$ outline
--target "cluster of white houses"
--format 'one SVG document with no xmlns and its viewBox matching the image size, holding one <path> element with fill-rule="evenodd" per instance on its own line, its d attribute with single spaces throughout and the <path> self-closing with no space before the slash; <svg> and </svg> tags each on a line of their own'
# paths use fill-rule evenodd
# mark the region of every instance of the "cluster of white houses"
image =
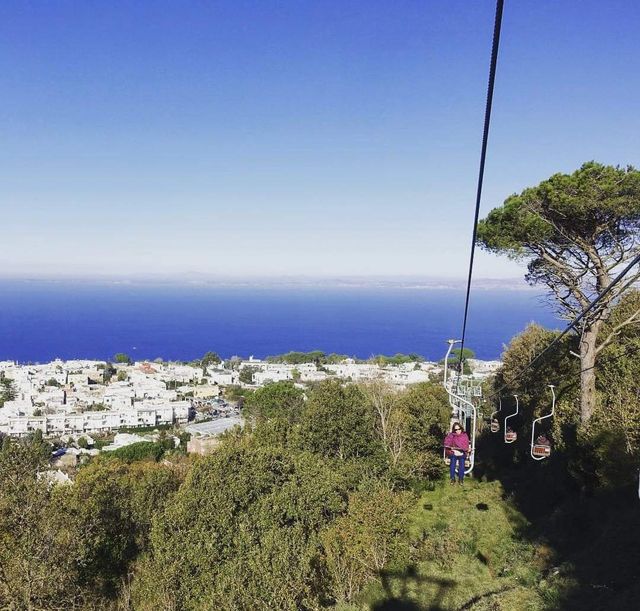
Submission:
<svg viewBox="0 0 640 611">
<path fill-rule="evenodd" d="M 157 364 L 139 363 L 132 365 L 119 365 L 108 383 L 104 382 L 104 363 L 93 361 L 56 361 L 40 365 L 19 365 L 8 361 L 0 362 L 0 376 L 11 381 L 12 397 L 0 409 L 0 432 L 14 436 L 28 435 L 38 429 L 48 436 L 107 432 L 124 427 L 149 427 L 168 424 L 187 423 L 192 402 L 180 398 L 180 393 L 198 388 L 200 395 L 209 384 L 202 384 L 202 369 L 178 364 Z"/>
<path fill-rule="evenodd" d="M 154 406 L 134 407 L 125 409 L 94 411 L 79 413 L 56 413 L 39 416 L 10 416 L 0 423 L 0 431 L 11 436 L 25 436 L 39 429 L 47 436 L 56 436 L 65 434 L 104 433 L 113 431 L 123 427 L 153 427 L 161 425 L 188 422 L 190 406 L 190 401 L 178 401 Z"/>
<path fill-rule="evenodd" d="M 191 399 L 216 397 L 225 385 L 240 384 L 255 387 L 271 382 L 291 380 L 297 383 L 316 382 L 331 378 L 358 381 L 379 379 L 399 387 L 429 380 L 431 376 L 442 372 L 442 366 L 428 362 L 414 362 L 393 366 L 380 366 L 375 363 L 363 363 L 348 359 L 336 364 L 329 364 L 319 367 L 314 363 L 292 364 L 275 363 L 249 358 L 231 370 L 223 365 L 205 368 L 177 363 L 148 363 L 120 364 L 105 383 L 105 362 L 85 360 L 61 361 L 35 365 L 21 365 L 8 361 L 0 362 L 0 378 L 11 380 L 12 396 L 0 408 L 0 433 L 16 436 L 25 436 L 39 429 L 47 436 L 108 432 L 124 427 L 152 427 L 160 425 L 187 423 L 191 409 Z M 472 365 L 480 378 L 495 370 L 500 362 L 475 361 Z M 250 368 L 247 375 L 241 375 L 246 368 Z"/>
</svg>

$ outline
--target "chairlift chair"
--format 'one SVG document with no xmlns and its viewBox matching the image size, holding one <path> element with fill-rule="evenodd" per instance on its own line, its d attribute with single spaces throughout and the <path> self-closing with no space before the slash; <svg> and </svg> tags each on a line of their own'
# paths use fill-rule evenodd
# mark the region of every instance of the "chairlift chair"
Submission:
<svg viewBox="0 0 640 611">
<path fill-rule="evenodd" d="M 516 411 L 512 414 L 505 417 L 504 424 L 505 429 L 504 434 L 504 443 L 514 443 L 517 439 L 517 432 L 507 426 L 507 421 L 514 416 L 518 415 L 519 409 L 519 402 L 518 395 L 513 395 L 515 399 L 516 405 Z"/>
<path fill-rule="evenodd" d="M 554 385 L 549 385 L 552 395 L 552 408 L 549 414 L 533 420 L 531 436 L 531 445 L 530 454 L 533 459 L 539 461 L 549 457 L 551 453 L 551 444 L 545 437 L 541 435 L 537 438 L 535 436 L 535 431 L 536 423 L 539 423 L 546 419 L 550 418 L 554 415 L 556 399 L 554 388 Z"/>
<path fill-rule="evenodd" d="M 471 460 L 471 454 L 470 452 L 465 455 L 465 460 L 464 464 L 465 468 L 465 474 L 467 474 L 467 470 L 470 470 L 472 465 Z M 447 451 L 449 448 L 444 447 L 443 454 L 444 462 L 446 466 L 450 466 L 451 462 L 451 455 Z"/>
<path fill-rule="evenodd" d="M 477 410 L 475 405 L 461 395 L 459 385 L 453 383 L 448 377 L 448 369 L 449 357 L 454 344 L 461 340 L 448 340 L 449 347 L 445 357 L 444 375 L 443 384 L 449 397 L 449 402 L 452 408 L 452 417 L 465 424 L 465 428 L 469 431 L 470 446 L 470 450 L 465 457 L 465 474 L 467 475 L 471 473 L 474 467 L 475 461 L 475 452 L 476 430 Z M 447 448 L 444 448 L 443 453 L 444 461 L 446 465 L 450 465 L 450 458 L 447 454 Z M 458 380 L 460 375 L 458 371 Z"/>
</svg>

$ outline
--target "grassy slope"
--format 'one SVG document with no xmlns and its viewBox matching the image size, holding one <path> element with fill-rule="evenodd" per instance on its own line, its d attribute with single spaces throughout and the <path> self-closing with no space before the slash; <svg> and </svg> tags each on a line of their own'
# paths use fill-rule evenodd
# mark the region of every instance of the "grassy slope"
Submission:
<svg viewBox="0 0 640 611">
<path fill-rule="evenodd" d="M 359 607 L 377 610 L 398 609 L 456 610 L 460 609 L 487 610 L 539 610 L 553 607 L 553 595 L 543 577 L 550 565 L 552 553 L 545 545 L 529 543 L 525 534 L 530 528 L 525 519 L 504 496 L 500 482 L 480 482 L 468 480 L 463 487 L 439 484 L 422 495 L 415 509 L 412 528 L 415 544 L 414 564 L 381 576 L 381 584 L 372 585 L 364 592 Z"/>
</svg>

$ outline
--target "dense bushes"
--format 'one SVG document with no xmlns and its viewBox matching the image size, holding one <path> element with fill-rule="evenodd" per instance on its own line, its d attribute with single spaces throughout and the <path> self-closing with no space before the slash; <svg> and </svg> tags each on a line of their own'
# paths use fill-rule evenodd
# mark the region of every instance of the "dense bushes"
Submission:
<svg viewBox="0 0 640 611">
<path fill-rule="evenodd" d="M 421 462 L 438 461 L 436 450 L 447 410 L 446 397 L 432 384 L 420 385 L 403 394 L 381 389 L 395 414 L 383 427 L 369 389 L 331 381 L 317 385 L 306 397 L 289 383 L 271 384 L 252 395 L 247 406 L 250 423 L 244 432 L 227 435 L 214 455 L 192 461 L 173 452 L 169 456 L 174 465 L 155 462 L 168 450 L 172 440 L 135 444 L 101 456 L 80 469 L 72 486 L 52 486 L 40 474 L 47 468 L 40 442 L 5 442 L 0 454 L 0 606 L 54 608 L 231 609 L 313 609 L 351 599 L 390 562 L 407 560 L 408 511 L 413 502 L 407 484 L 426 471 L 416 470 L 416 456 L 428 457 Z M 387 435 L 402 435 L 400 456 L 396 451 Z"/>
</svg>

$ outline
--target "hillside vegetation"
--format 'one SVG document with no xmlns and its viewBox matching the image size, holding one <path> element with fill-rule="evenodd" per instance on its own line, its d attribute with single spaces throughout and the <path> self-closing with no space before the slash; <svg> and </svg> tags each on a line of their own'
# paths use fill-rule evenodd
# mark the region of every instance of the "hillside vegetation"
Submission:
<svg viewBox="0 0 640 611">
<path fill-rule="evenodd" d="M 546 357 L 537 370 L 513 381 L 515 372 L 555 334 L 531 325 L 506 348 L 503 369 L 493 386 L 521 396 L 518 443 L 508 446 L 487 430 L 480 434 L 475 475 L 462 486 L 448 484 L 441 456 L 441 442 L 450 421 L 446 391 L 436 383 L 419 384 L 399 393 L 378 383 L 362 386 L 334 381 L 319 383 L 305 393 L 291 383 L 269 384 L 246 397 L 246 429 L 229 432 L 212 456 L 192 458 L 166 445 L 155 451 L 153 445 L 96 458 L 80 469 L 72 485 L 52 485 L 45 475 L 50 448 L 40 435 L 21 441 L 3 439 L 0 451 L 0 609 L 217 609 L 466 610 L 527 610 L 632 608 L 639 597 L 640 513 L 637 496 L 640 406 L 636 383 L 640 368 L 632 354 L 640 339 L 636 327 L 630 327 L 600 355 L 597 408 L 587 426 L 581 423 L 572 338 Z M 528 455 L 531 418 L 550 410 L 549 380 L 557 381 L 558 411 L 550 430 L 555 452 L 544 463 L 533 463 Z M 640 298 L 631 292 L 614 310 L 611 324 Z M 502 417 L 512 409 L 505 401 Z"/>
</svg>

